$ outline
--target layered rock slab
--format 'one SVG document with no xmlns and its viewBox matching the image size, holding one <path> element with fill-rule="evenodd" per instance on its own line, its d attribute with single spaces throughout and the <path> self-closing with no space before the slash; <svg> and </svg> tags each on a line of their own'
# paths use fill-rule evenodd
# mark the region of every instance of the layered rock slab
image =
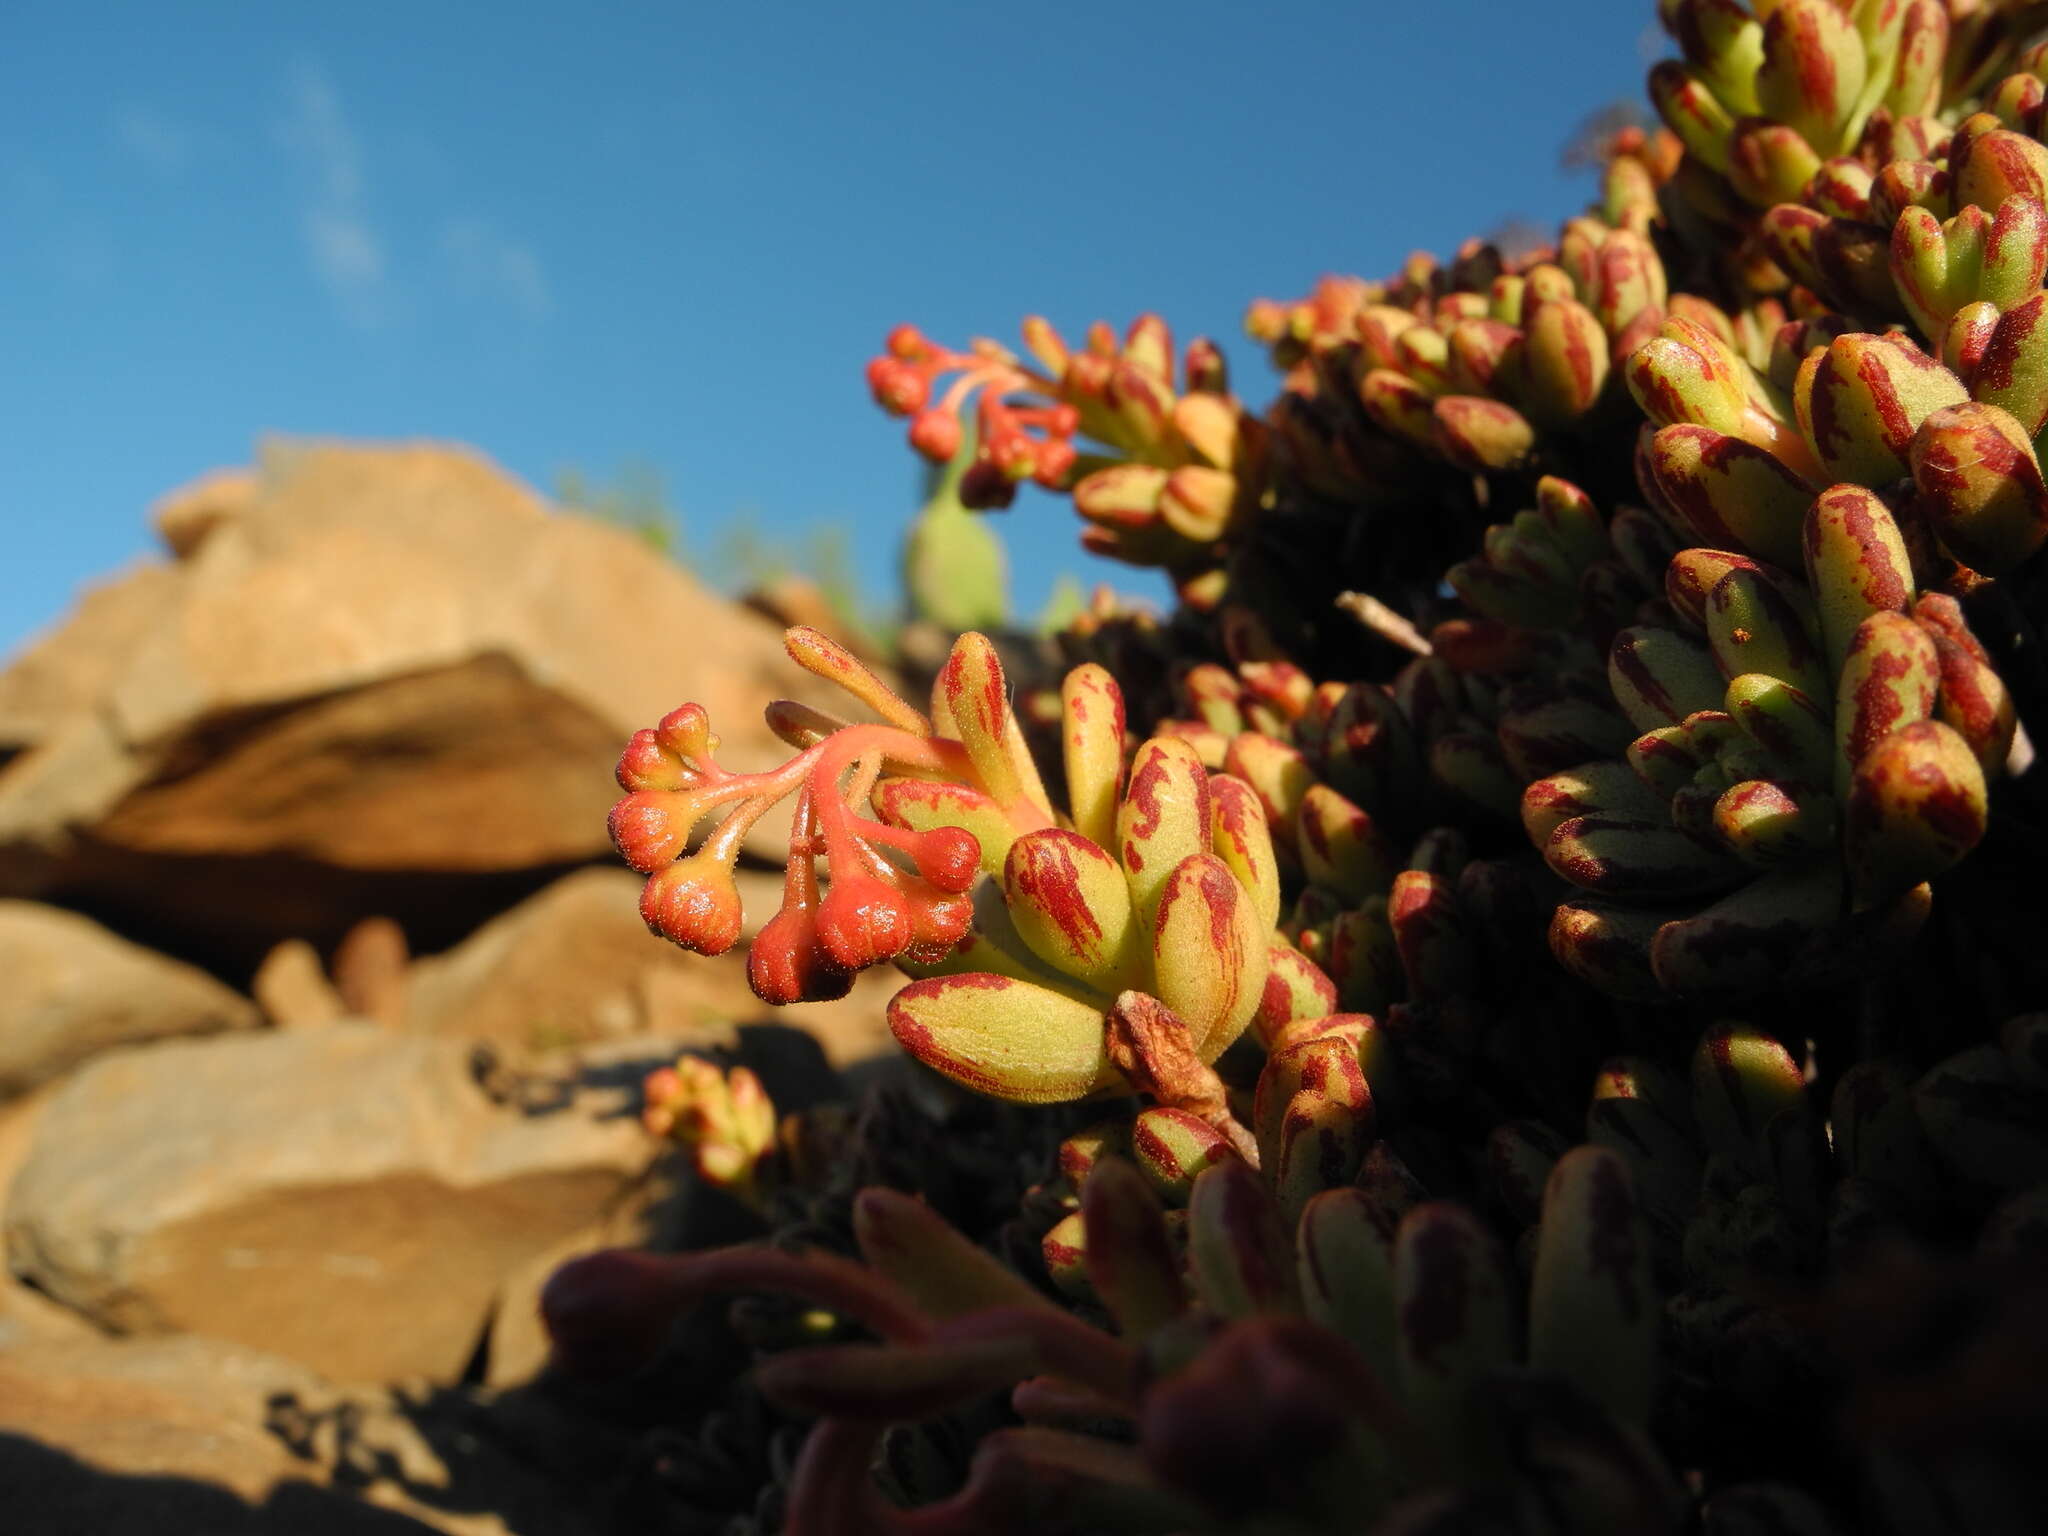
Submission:
<svg viewBox="0 0 2048 1536">
<path fill-rule="evenodd" d="M 630 1086 L 567 1094 L 544 1110 L 494 1099 L 479 1079 L 470 1045 L 349 1021 L 319 1029 L 163 1043 L 111 1053 L 87 1065 L 51 1093 L 7 1200 L 6 1226 L 9 1266 L 59 1301 L 115 1332 L 196 1332 L 288 1357 L 341 1380 L 458 1379 L 506 1274 L 599 1216 L 645 1170 L 654 1150 L 636 1120 Z"/>
<path fill-rule="evenodd" d="M 705 704 L 725 743 L 720 760 L 737 769 L 768 767 L 787 754 L 761 723 L 761 705 L 780 695 L 831 703 L 829 692 L 787 659 L 774 626 L 712 592 L 626 529 L 555 511 L 476 454 L 443 447 L 307 444 L 270 452 L 259 472 L 196 491 L 158 512 L 178 562 L 134 571 L 95 593 L 0 675 L 0 895 L 43 896 L 108 914 L 158 942 L 225 967 L 251 969 L 276 941 L 296 934 L 330 946 L 355 919 L 380 910 L 402 922 L 417 948 L 435 948 L 565 868 L 607 855 L 604 814 L 617 793 L 609 772 L 627 736 L 688 699 Z M 770 817 L 750 845 L 772 855 L 787 828 Z"/>
<path fill-rule="evenodd" d="M 82 916 L 38 903 L 0 900 L 0 1101 L 19 1094 L 108 1049 L 158 1038 L 205 1034 L 257 1024 L 259 1015 L 250 1002 L 198 969 L 127 942 Z"/>
</svg>

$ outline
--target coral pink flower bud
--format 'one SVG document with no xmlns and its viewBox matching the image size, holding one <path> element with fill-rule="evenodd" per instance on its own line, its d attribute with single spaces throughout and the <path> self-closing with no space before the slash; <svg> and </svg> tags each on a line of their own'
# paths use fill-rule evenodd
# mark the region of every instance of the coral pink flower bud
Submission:
<svg viewBox="0 0 2048 1536">
<path fill-rule="evenodd" d="M 674 790 L 682 787 L 690 775 L 675 755 L 660 743 L 654 730 L 643 729 L 634 733 L 623 753 L 615 770 L 615 777 L 621 788 L 628 791 L 651 790 Z"/>
<path fill-rule="evenodd" d="M 972 884 L 980 867 L 981 847 L 974 835 L 961 827 L 941 826 L 919 835 L 913 845 L 913 856 L 923 877 L 941 891 L 955 894 L 966 891 Z"/>
<path fill-rule="evenodd" d="M 912 941 L 912 917 L 902 892 L 890 883 L 872 875 L 856 874 L 833 878 L 818 911 L 817 932 L 825 956 L 845 970 L 852 971 L 895 957 Z"/>
<path fill-rule="evenodd" d="M 988 458 L 1012 481 L 1030 477 L 1035 470 L 1038 444 L 1019 427 L 1000 428 L 990 435 L 987 445 Z"/>
<path fill-rule="evenodd" d="M 930 344 L 918 328 L 910 323 L 902 323 L 893 328 L 889 333 L 885 343 L 887 352 L 893 357 L 913 361 L 921 360 L 931 351 Z"/>
<path fill-rule="evenodd" d="M 911 923 L 911 940 L 907 948 L 913 958 L 934 964 L 952 951 L 968 933 L 973 921 L 973 902 L 965 897 L 932 891 L 921 897 L 914 892 L 910 905 Z"/>
<path fill-rule="evenodd" d="M 914 419 L 909 431 L 909 441 L 916 451 L 934 461 L 948 461 L 958 452 L 962 438 L 961 422 L 955 413 L 941 408 L 920 411 Z"/>
<path fill-rule="evenodd" d="M 867 377 L 876 402 L 891 414 L 907 415 L 922 409 L 928 396 L 928 380 L 917 369 L 894 358 L 878 357 L 868 364 Z"/>
<path fill-rule="evenodd" d="M 708 713 L 700 703 L 685 703 L 662 718 L 654 729 L 655 738 L 661 746 L 681 759 L 706 756 L 717 748 L 717 741 L 710 731 Z"/>
<path fill-rule="evenodd" d="M 734 878 L 724 865 L 701 855 L 672 863 L 650 877 L 642 893 L 640 910 L 647 927 L 687 949 L 710 956 L 725 953 L 739 940 L 742 923 L 741 902 Z"/>
<path fill-rule="evenodd" d="M 797 1002 L 830 1001 L 844 996 L 852 985 L 852 973 L 834 963 L 822 950 L 814 918 L 807 910 L 786 906 L 765 924 L 749 950 L 747 970 L 750 987 L 761 1000 L 777 1007 Z"/>
<path fill-rule="evenodd" d="M 1043 487 L 1055 491 L 1064 489 L 1078 455 L 1072 443 L 1063 439 L 1053 439 L 1042 444 L 1038 451 L 1036 468 L 1032 478 Z"/>
<path fill-rule="evenodd" d="M 662 791 L 637 791 L 616 802 L 608 814 L 608 826 L 612 842 L 624 861 L 636 871 L 650 874 L 675 860 L 684 850 L 695 819 L 676 812 L 684 810 L 688 797 Z"/>
<path fill-rule="evenodd" d="M 676 1101 L 682 1097 L 685 1089 L 680 1076 L 674 1067 L 662 1067 L 649 1073 L 643 1081 L 643 1096 L 642 1123 L 650 1134 L 659 1138 L 667 1136 L 675 1123 Z"/>
</svg>

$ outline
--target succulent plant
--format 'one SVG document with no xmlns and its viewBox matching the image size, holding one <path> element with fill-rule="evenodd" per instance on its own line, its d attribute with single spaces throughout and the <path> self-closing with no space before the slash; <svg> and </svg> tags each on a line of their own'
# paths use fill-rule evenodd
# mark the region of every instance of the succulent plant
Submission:
<svg viewBox="0 0 2048 1536">
<path fill-rule="evenodd" d="M 1477 243 L 1249 312 L 1283 382 L 1262 413 L 1235 397 L 1214 344 L 1176 348 L 1155 315 L 1073 346 L 1027 320 L 1024 358 L 988 340 L 955 352 L 900 326 L 867 377 L 928 461 L 963 456 L 962 502 L 1003 507 L 1026 479 L 1073 498 L 1088 549 L 1169 572 L 1178 604 L 1162 618 L 1098 595 L 1039 657 L 963 633 L 920 711 L 820 634 L 790 631 L 790 654 L 879 717 L 857 724 L 784 701 L 768 717 L 795 755 L 761 774 L 724 770 L 703 711 L 687 704 L 627 747 L 612 828 L 657 933 L 713 954 L 737 943 L 740 838 L 776 801 L 797 801 L 782 901 L 748 958 L 764 1001 L 833 996 L 870 963 L 908 972 L 888 1019 L 909 1057 L 967 1092 L 1027 1107 L 1004 1129 L 1031 1178 L 1010 1219 L 958 1231 L 920 1201 L 946 1151 L 858 1193 L 798 1115 L 777 1139 L 746 1083 L 693 1070 L 651 1086 L 649 1127 L 681 1138 L 712 1182 L 752 1179 L 763 1210 L 808 1212 L 770 1246 L 675 1256 L 604 1254 L 564 1270 L 547 1301 L 564 1365 L 632 1363 L 707 1294 L 772 1293 L 836 1316 L 829 1344 L 787 1329 L 756 1378 L 783 1411 L 818 1419 L 789 1483 L 789 1530 L 1094 1531 L 2027 1531 L 2039 1507 L 2042 1333 L 2026 1302 L 2048 1250 L 2048 981 L 2039 887 L 2048 805 L 2031 743 L 2048 731 L 2048 491 L 2038 457 L 2048 422 L 2048 54 L 2032 7 L 1956 0 L 1665 0 L 1658 13 L 1682 55 L 1650 75 L 1661 129 L 1609 135 L 1597 201 L 1540 250 Z"/>
<path fill-rule="evenodd" d="M 550 1283 L 543 1307 L 565 1363 L 600 1367 L 649 1349 L 673 1317 L 710 1293 L 763 1290 L 792 1295 L 856 1321 L 879 1341 L 785 1351 L 756 1373 L 771 1400 L 819 1418 L 792 1480 L 788 1528 L 991 1530 L 1326 1530 L 1447 1503 L 1475 1517 L 1575 1531 L 1664 1531 L 1674 1522 L 1679 1493 L 1645 1433 L 1654 1386 L 1657 1322 L 1645 1239 L 1621 1159 L 1592 1146 L 1560 1158 L 1543 1189 L 1544 1224 L 1524 1302 L 1507 1254 L 1477 1217 L 1454 1203 L 1416 1200 L 1391 1166 L 1373 1190 L 1339 1185 L 1317 1193 L 1290 1226 L 1268 1183 L 1243 1159 L 1227 1153 L 1190 1182 L 1184 1221 L 1173 1225 L 1142 1165 L 1098 1155 L 1082 1184 L 1077 1279 L 1103 1314 L 1100 1326 L 1056 1306 L 912 1200 L 876 1189 L 859 1197 L 854 1225 L 865 1262 L 745 1248 L 665 1258 L 619 1250 L 570 1263 Z M 1002 1391 L 1022 1423 L 984 1439 L 962 1491 L 913 1513 L 892 1511 L 869 1487 L 869 1461 L 886 1427 Z"/>
</svg>

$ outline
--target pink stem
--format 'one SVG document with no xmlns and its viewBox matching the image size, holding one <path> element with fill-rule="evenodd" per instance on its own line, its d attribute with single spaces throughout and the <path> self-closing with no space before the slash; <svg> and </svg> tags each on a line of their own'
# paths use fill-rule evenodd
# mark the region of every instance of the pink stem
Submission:
<svg viewBox="0 0 2048 1536">
<path fill-rule="evenodd" d="M 975 783 L 972 764 L 963 746 L 947 737 L 915 737 L 890 726 L 859 725 L 846 728 L 811 750 L 816 755 L 807 770 L 828 865 L 843 869 L 860 867 L 859 835 L 852 829 L 852 811 L 839 792 L 840 779 L 850 765 L 872 752 L 885 765 L 900 764 Z"/>
</svg>

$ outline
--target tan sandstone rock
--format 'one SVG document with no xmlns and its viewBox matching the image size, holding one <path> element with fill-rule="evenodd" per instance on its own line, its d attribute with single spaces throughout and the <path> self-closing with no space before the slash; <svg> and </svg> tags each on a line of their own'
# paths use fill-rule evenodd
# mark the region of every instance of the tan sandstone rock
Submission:
<svg viewBox="0 0 2048 1536">
<path fill-rule="evenodd" d="M 190 556 L 210 534 L 238 517 L 252 505 L 262 490 L 262 478 L 254 471 L 238 469 L 216 470 L 165 495 L 151 510 L 151 522 L 167 548 L 180 559 Z"/>
<path fill-rule="evenodd" d="M 323 1025 L 341 1020 L 349 1011 L 327 976 L 317 951 L 304 939 L 292 938 L 275 945 L 257 970 L 251 982 L 251 994 L 267 1020 L 278 1027 L 293 1028 Z"/>
<path fill-rule="evenodd" d="M 531 1050 L 645 1035 L 663 1036 L 680 1048 L 730 1044 L 736 1023 L 769 1019 L 806 1029 L 816 1036 L 835 1065 L 859 1060 L 894 1047 L 886 1028 L 885 1005 L 904 979 L 887 966 L 866 972 L 846 999 L 774 1010 L 758 1001 L 746 984 L 744 951 L 713 958 L 691 954 L 649 933 L 637 910 L 643 879 L 622 868 L 595 868 L 568 875 L 487 924 L 455 949 L 415 962 L 409 978 L 408 1027 L 439 1035 L 484 1039 L 516 1049 Z M 764 876 L 742 881 L 748 937 L 772 915 L 780 898 L 780 878 Z"/>
<path fill-rule="evenodd" d="M 12 1273 L 0 1265 L 0 1357 L 31 1342 L 101 1337 L 99 1331 L 77 1314 L 16 1279 Z M 0 1105 L 0 1210 L 4 1210 L 7 1192 L 31 1145 L 36 1124 L 52 1090 L 47 1086 Z"/>
<path fill-rule="evenodd" d="M 330 965 L 334 986 L 348 1012 L 394 1028 L 403 1027 L 407 1013 L 409 947 L 402 926 L 386 916 L 370 916 L 356 923 L 338 945 Z"/>
<path fill-rule="evenodd" d="M 125 941 L 83 916 L 30 902 L 0 900 L 0 1099 L 51 1079 L 99 1052 L 115 1046 L 172 1036 L 205 1034 L 259 1023 L 253 1004 L 199 970 Z"/>
<path fill-rule="evenodd" d="M 549 1536 L 596 1530 L 576 1494 L 540 1473 L 512 1446 L 487 1439 L 488 1413 L 450 1396 L 423 1401 L 375 1388 L 334 1386 L 297 1363 L 213 1339 L 185 1335 L 164 1338 L 43 1340 L 0 1351 L 0 1486 L 5 1488 L 5 1529 L 27 1533 L 91 1532 L 95 1536 Z"/>
<path fill-rule="evenodd" d="M 129 1049 L 100 1057 L 60 1085 L 44 1109 L 5 1208 L 9 1265 L 59 1300 L 116 1331 L 196 1331 L 292 1358 L 342 1380 L 376 1380 L 414 1374 L 450 1381 L 464 1369 L 503 1277 L 539 1251 L 597 1218 L 646 1167 L 653 1150 L 636 1119 L 637 1087 L 624 1083 L 543 1105 L 498 1102 L 483 1088 L 469 1046 L 353 1021 L 318 1030 L 247 1034 Z"/>
<path fill-rule="evenodd" d="M 376 447 L 318 443 L 269 452 L 254 485 L 191 541 L 166 531 L 185 557 L 108 587 L 0 676 L 0 817 L 0 895 L 51 895 L 91 910 L 152 915 L 214 963 L 253 966 L 277 939 L 298 934 L 328 948 L 355 919 L 377 911 L 397 919 L 418 948 L 437 948 L 560 869 L 605 854 L 612 767 L 627 736 L 687 699 L 704 703 L 725 743 L 720 760 L 737 770 L 770 766 L 788 754 L 760 722 L 763 703 L 785 694 L 830 704 L 833 695 L 787 660 L 773 625 L 715 594 L 623 527 L 550 511 L 537 496 L 474 453 L 430 444 Z M 772 852 L 786 824 L 770 817 L 751 845 Z"/>
<path fill-rule="evenodd" d="M 112 685 L 122 663 L 175 600 L 179 586 L 178 573 L 171 565 L 140 564 L 84 591 L 70 614 L 27 646 L 0 673 L 0 757 L 45 741 L 76 717 L 90 711 Z"/>
</svg>

